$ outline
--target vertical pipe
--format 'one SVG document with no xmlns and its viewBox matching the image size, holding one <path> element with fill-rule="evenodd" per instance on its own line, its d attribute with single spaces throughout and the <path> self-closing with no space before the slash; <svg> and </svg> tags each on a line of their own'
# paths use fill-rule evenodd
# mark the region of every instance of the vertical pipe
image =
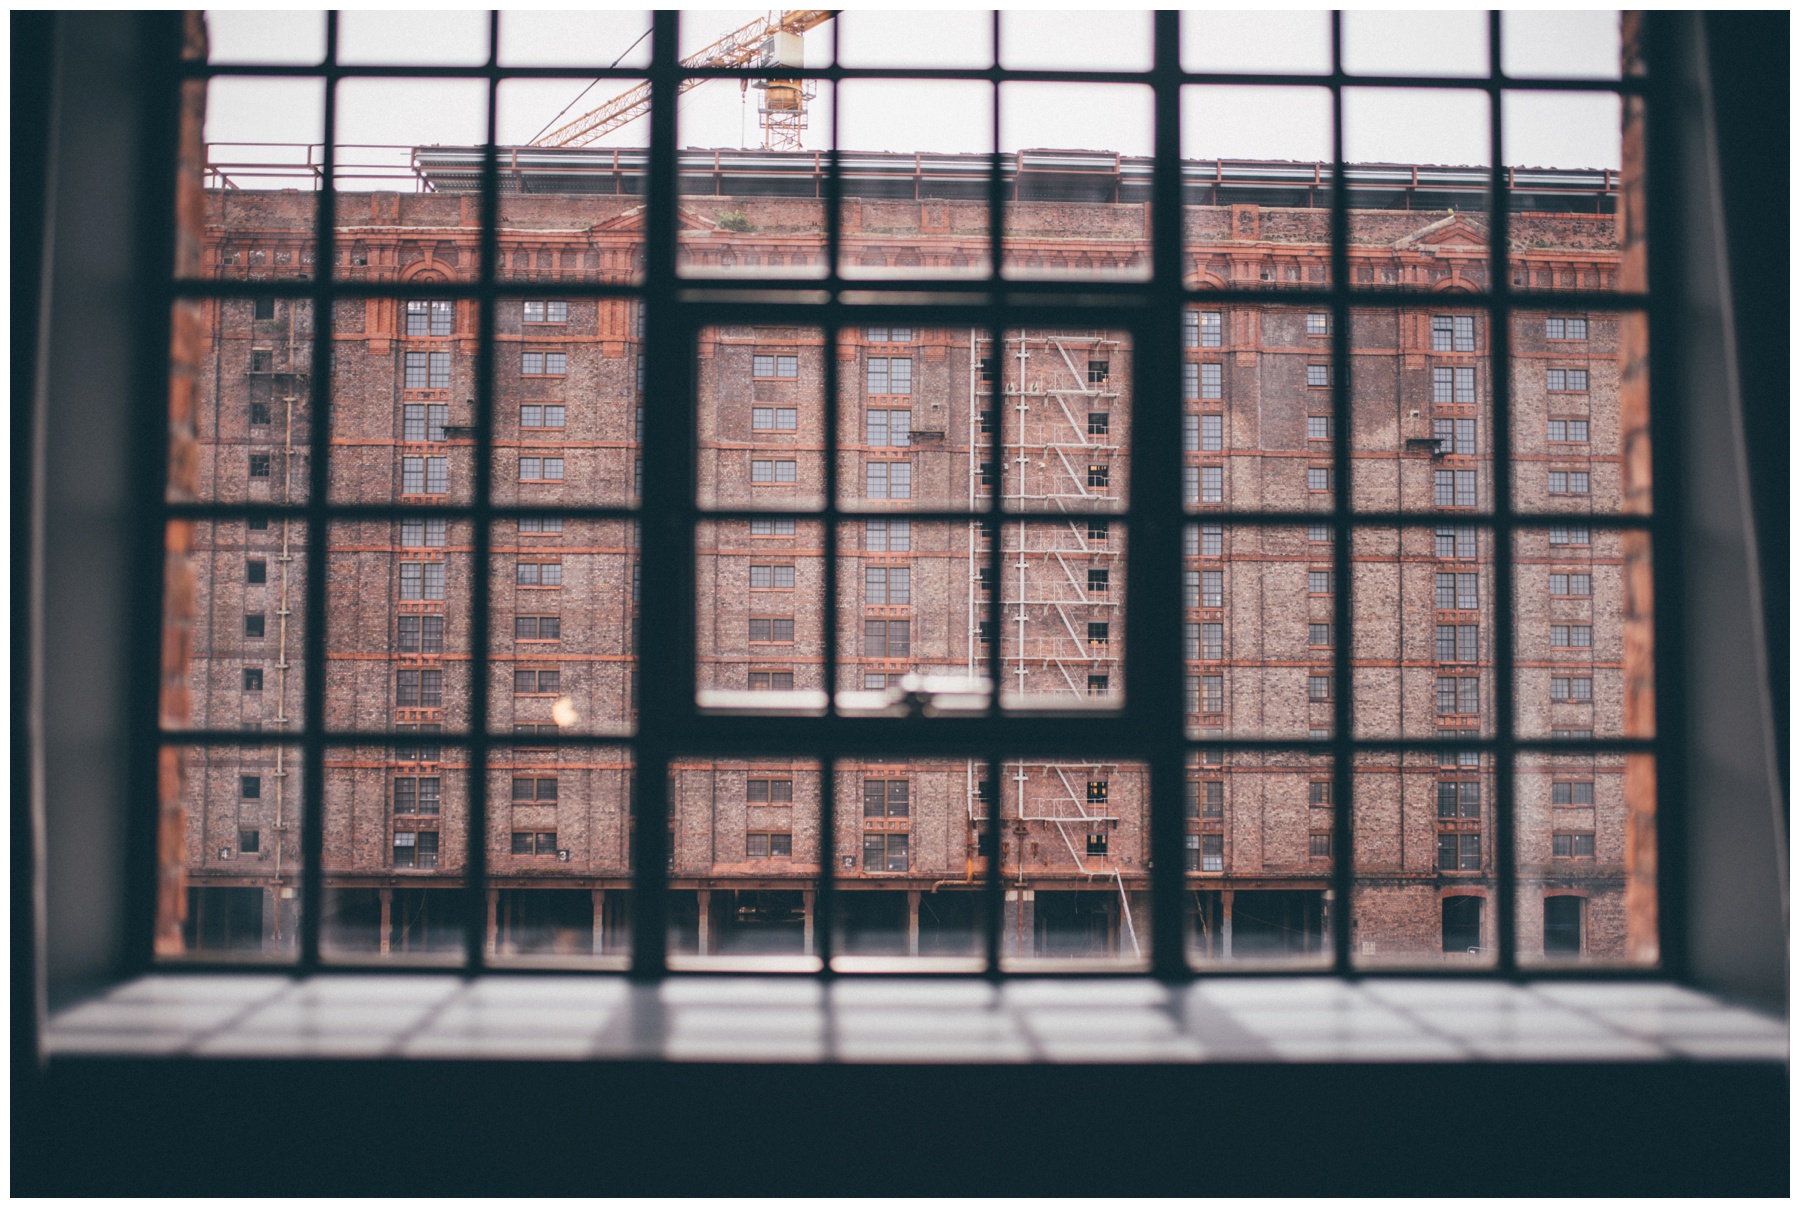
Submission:
<svg viewBox="0 0 1800 1208">
<path fill-rule="evenodd" d="M 1350 435 L 1352 426 L 1351 396 L 1348 191 L 1344 158 L 1342 39 L 1342 13 L 1331 13 L 1332 77 L 1332 199 L 1330 236 L 1332 319 L 1333 572 L 1334 633 L 1332 690 L 1333 820 L 1332 912 L 1334 968 L 1340 976 L 1351 973 L 1351 934 L 1353 922 L 1354 849 L 1353 704 L 1352 652 L 1353 648 L 1351 485 Z"/>
</svg>

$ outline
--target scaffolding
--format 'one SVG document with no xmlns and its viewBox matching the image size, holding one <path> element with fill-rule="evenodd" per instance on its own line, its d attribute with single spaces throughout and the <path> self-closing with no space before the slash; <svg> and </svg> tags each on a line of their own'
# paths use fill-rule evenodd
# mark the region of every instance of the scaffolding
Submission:
<svg viewBox="0 0 1800 1208">
<path fill-rule="evenodd" d="M 1106 332 L 1008 333 L 998 356 L 991 341 L 972 331 L 969 348 L 969 510 L 974 511 L 1003 459 L 1005 496 L 1021 508 L 1069 513 L 1068 521 L 1001 525 L 1001 633 L 984 635 L 984 580 L 988 563 L 984 525 L 968 525 L 968 675 L 975 676 L 985 636 L 1002 643 L 1000 691 L 1018 705 L 1114 695 L 1119 663 L 1111 637 L 1120 594 L 1110 572 L 1117 553 L 1103 500 L 1114 498 L 1121 430 L 1112 420 L 1120 396 L 1111 370 L 1123 343 Z M 1085 878 L 1110 878 L 1119 894 L 1125 936 L 1141 956 L 1130 901 L 1116 854 L 1079 850 L 1069 829 L 1078 828 L 1084 849 L 1097 824 L 1116 825 L 1119 816 L 1075 789 L 1070 775 L 1116 770 L 1116 766 L 1072 762 L 1013 763 L 1010 774 L 1020 835 L 1033 823 L 1055 830 L 1076 871 Z M 985 820 L 976 764 L 968 764 L 968 809 L 971 827 Z M 1005 446 L 998 445 L 1000 423 L 982 422 L 987 405 L 1008 411 Z M 1024 850 L 1016 859 L 1021 879 L 1024 873 Z M 1106 569 L 1100 580 L 1090 573 L 1098 564 Z"/>
</svg>

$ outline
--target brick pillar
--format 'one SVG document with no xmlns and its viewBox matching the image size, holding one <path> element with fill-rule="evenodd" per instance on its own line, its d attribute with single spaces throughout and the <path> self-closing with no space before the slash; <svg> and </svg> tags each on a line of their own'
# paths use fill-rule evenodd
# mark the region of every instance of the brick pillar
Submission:
<svg viewBox="0 0 1800 1208">
<path fill-rule="evenodd" d="M 810 956 L 815 952 L 815 891 L 807 890 L 803 892 L 803 953 Z"/>
<path fill-rule="evenodd" d="M 486 953 L 491 956 L 497 954 L 499 907 L 499 890 L 489 888 L 487 896 L 487 924 Z"/>
<path fill-rule="evenodd" d="M 1626 809 L 1625 864 L 1626 949 L 1629 960 L 1649 963 L 1657 959 L 1656 765 L 1651 754 L 1626 755 L 1624 790 Z M 1649 738 L 1655 734 L 1653 575 L 1649 534 L 1629 531 L 1622 536 L 1624 599 L 1624 735 Z M 1651 509 L 1650 383 L 1647 315 L 1629 312 L 1620 316 L 1619 412 L 1622 460 L 1623 512 L 1647 513 Z M 1622 253 L 1618 286 L 1627 292 L 1648 289 L 1644 163 L 1644 103 L 1642 97 L 1626 96 L 1623 108 L 1621 193 L 1619 218 Z M 1625 12 L 1622 23 L 1622 69 L 1627 78 L 1645 73 L 1640 51 L 1642 13 Z"/>
<path fill-rule="evenodd" d="M 907 891 L 908 918 L 907 955 L 915 957 L 919 955 L 920 945 L 920 908 L 921 894 L 919 890 Z"/>
<path fill-rule="evenodd" d="M 1234 891 L 1224 890 L 1221 894 L 1222 921 L 1220 930 L 1222 958 L 1229 959 L 1232 955 L 1232 920 Z"/>
<path fill-rule="evenodd" d="M 195 494 L 198 467 L 197 422 L 198 379 L 209 340 L 205 305 L 186 299 L 175 304 L 171 319 L 169 423 L 169 487 L 171 499 L 191 500 Z M 191 560 L 192 524 L 177 521 L 165 533 L 165 591 L 159 699 L 160 720 L 165 727 L 186 728 L 191 717 L 188 681 L 197 588 Z M 186 916 L 186 855 L 183 798 L 185 770 L 179 750 L 163 749 L 158 757 L 157 913 L 153 948 L 158 955 L 179 955 L 184 949 L 182 926 Z M 199 276 L 205 205 L 202 178 L 206 83 L 197 79 L 181 85 L 176 206 L 176 269 L 179 275 Z M 207 56 L 207 33 L 202 13 L 190 10 L 185 17 L 183 58 L 203 62 Z"/>
<path fill-rule="evenodd" d="M 592 954 L 599 955 L 604 951 L 605 899 L 605 890 L 592 890 L 593 915 L 591 949 Z"/>
<path fill-rule="evenodd" d="M 389 888 L 378 889 L 380 908 L 379 941 L 379 953 L 384 956 L 389 955 L 391 948 L 392 910 L 393 890 Z"/>
<path fill-rule="evenodd" d="M 698 917 L 697 948 L 698 955 L 705 956 L 710 954 L 710 908 L 711 892 L 707 890 L 697 890 Z"/>
</svg>

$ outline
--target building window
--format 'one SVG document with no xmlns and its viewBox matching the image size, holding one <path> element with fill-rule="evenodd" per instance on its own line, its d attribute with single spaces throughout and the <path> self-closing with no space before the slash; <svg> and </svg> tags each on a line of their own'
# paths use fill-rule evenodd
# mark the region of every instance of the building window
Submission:
<svg viewBox="0 0 1800 1208">
<path fill-rule="evenodd" d="M 1327 595 L 1332 593 L 1332 571 L 1315 569 L 1307 571 L 1308 593 L 1314 595 Z"/>
<path fill-rule="evenodd" d="M 767 778 L 753 777 L 746 780 L 746 802 L 752 804 L 790 804 L 793 800 L 793 780 L 789 778 Z"/>
<path fill-rule="evenodd" d="M 750 520 L 750 532 L 753 537 L 795 536 L 796 532 L 796 521 L 792 518 L 759 518 Z"/>
<path fill-rule="evenodd" d="M 1307 526 L 1306 541 L 1313 543 L 1325 543 L 1331 541 L 1331 531 L 1329 525 L 1311 524 Z"/>
<path fill-rule="evenodd" d="M 250 478 L 270 478 L 271 455 L 266 453 L 251 453 L 248 458 L 248 473 Z"/>
<path fill-rule="evenodd" d="M 1438 527 L 1435 532 L 1434 555 L 1440 559 L 1472 559 L 1477 556 L 1476 531 L 1475 526 L 1454 526 L 1450 527 Z"/>
<path fill-rule="evenodd" d="M 1328 780 L 1313 780 L 1308 783 L 1308 805 L 1315 807 L 1329 807 L 1332 803 L 1332 782 Z"/>
<path fill-rule="evenodd" d="M 1328 832 L 1322 833 L 1311 833 L 1308 837 L 1309 842 L 1308 851 L 1309 859 L 1328 859 L 1331 855 L 1331 847 L 1332 835 Z"/>
<path fill-rule="evenodd" d="M 1105 857 L 1108 853 L 1108 835 L 1103 832 L 1089 832 L 1086 836 L 1086 855 L 1092 857 Z"/>
<path fill-rule="evenodd" d="M 1472 715 L 1479 711 L 1479 677 L 1464 677 L 1440 676 L 1437 680 L 1437 712 L 1441 715 L 1465 714 Z"/>
<path fill-rule="evenodd" d="M 406 547 L 423 548 L 440 548 L 446 545 L 447 531 L 447 520 L 440 518 L 420 520 L 406 520 L 401 522 L 401 545 Z M 521 531 L 526 531 L 523 526 L 527 521 L 521 521 Z"/>
<path fill-rule="evenodd" d="M 1572 392 L 1580 393 L 1588 391 L 1588 371 L 1584 369 L 1548 369 L 1546 382 L 1547 390 L 1554 392 Z"/>
<path fill-rule="evenodd" d="M 1582 948 L 1582 898 L 1574 895 L 1549 895 L 1543 899 L 1544 921 L 1543 943 L 1545 956 L 1579 956 Z"/>
<path fill-rule="evenodd" d="M 405 315 L 405 333 L 408 337 L 447 336 L 452 334 L 454 319 L 454 303 L 450 301 L 432 300 L 407 300 Z"/>
<path fill-rule="evenodd" d="M 792 855 L 792 834 L 785 832 L 775 833 L 751 832 L 746 834 L 746 857 L 755 859 L 759 858 L 788 857 Z"/>
<path fill-rule="evenodd" d="M 395 707 L 419 707 L 434 708 L 441 707 L 443 702 L 443 671 L 438 669 L 401 669 L 396 672 Z"/>
<path fill-rule="evenodd" d="M 563 565 L 559 562 L 536 563 L 532 562 L 518 562 L 516 566 L 516 582 L 518 586 L 539 587 L 561 587 L 563 580 Z"/>
<path fill-rule="evenodd" d="M 564 459 L 560 457 L 530 457 L 522 456 L 519 460 L 519 481 L 561 481 L 564 476 Z"/>
<path fill-rule="evenodd" d="M 1593 679 L 1584 677 L 1551 677 L 1551 701 L 1560 701 L 1586 703 L 1593 699 Z"/>
<path fill-rule="evenodd" d="M 1308 440 L 1330 440 L 1332 432 L 1331 417 L 1313 415 L 1306 418 Z"/>
<path fill-rule="evenodd" d="M 867 364 L 867 393 L 873 395 L 903 395 L 912 393 L 912 360 L 908 358 L 892 358 L 870 357 Z"/>
<path fill-rule="evenodd" d="M 558 800 L 558 781 L 556 777 L 514 776 L 511 781 L 511 801 L 520 803 L 554 802 Z"/>
<path fill-rule="evenodd" d="M 1306 472 L 1307 478 L 1307 490 L 1312 491 L 1327 491 L 1331 489 L 1331 471 L 1329 467 L 1309 467 Z"/>
<path fill-rule="evenodd" d="M 1327 336 L 1331 334 L 1331 317 L 1329 312 L 1309 312 L 1306 317 L 1306 335 L 1311 336 Z"/>
<path fill-rule="evenodd" d="M 1183 377 L 1183 399 L 1188 400 L 1194 400 L 1200 398 L 1199 385 L 1199 365 L 1194 362 L 1187 362 L 1182 365 Z"/>
<path fill-rule="evenodd" d="M 1591 805 L 1595 802 L 1593 781 L 1557 781 L 1552 783 L 1551 803 L 1555 805 Z"/>
<path fill-rule="evenodd" d="M 914 329 L 907 327 L 869 327 L 864 330 L 865 341 L 872 343 L 911 343 L 914 338 Z"/>
<path fill-rule="evenodd" d="M 447 389 L 451 386 L 450 352 L 407 351 L 404 355 L 404 387 L 408 389 Z"/>
<path fill-rule="evenodd" d="M 1548 419 L 1547 441 L 1554 443 L 1584 443 L 1589 441 L 1589 420 L 1580 420 Z"/>
<path fill-rule="evenodd" d="M 792 564 L 786 565 L 751 565 L 750 570 L 749 581 L 751 589 L 782 590 L 792 589 L 795 585 L 795 569 Z"/>
<path fill-rule="evenodd" d="M 398 868 L 430 869 L 438 867 L 439 833 L 435 831 L 395 831 L 393 841 L 393 867 Z"/>
<path fill-rule="evenodd" d="M 441 404 L 405 404 L 402 409 L 403 415 L 403 440 L 415 443 L 431 441 L 436 442 L 445 440 L 448 420 L 448 406 Z"/>
<path fill-rule="evenodd" d="M 751 670 L 748 675 L 748 688 L 753 691 L 792 691 L 794 686 L 794 675 L 792 671 L 770 670 Z"/>
<path fill-rule="evenodd" d="M 1224 836 L 1220 834 L 1204 834 L 1199 837 L 1201 844 L 1201 872 L 1221 872 L 1223 868 L 1223 844 Z"/>
<path fill-rule="evenodd" d="M 1092 436 L 1105 436 L 1110 434 L 1110 412 L 1087 412 L 1087 435 Z"/>
<path fill-rule="evenodd" d="M 1594 834 L 1590 832 L 1581 833 L 1557 833 L 1552 835 L 1552 857 L 1558 859 L 1591 859 L 1595 858 Z"/>
<path fill-rule="evenodd" d="M 870 520 L 865 523 L 865 549 L 871 552 L 905 552 L 910 550 L 910 520 Z"/>
<path fill-rule="evenodd" d="M 438 615 L 400 614 L 397 618 L 397 649 L 402 653 L 442 653 L 444 644 L 444 616 Z"/>
<path fill-rule="evenodd" d="M 1199 645 L 1198 657 L 1208 661 L 1218 661 L 1224 658 L 1223 624 L 1218 622 L 1204 622 L 1199 625 L 1198 641 Z"/>
<path fill-rule="evenodd" d="M 1471 507 L 1477 504 L 1476 485 L 1476 472 L 1472 470 L 1436 470 L 1434 474 L 1434 505 L 1441 507 Z"/>
<path fill-rule="evenodd" d="M 403 494 L 444 494 L 448 492 L 448 478 L 447 457 L 403 457 L 402 462 L 402 481 L 401 488 Z"/>
<path fill-rule="evenodd" d="M 1586 340 L 1588 336 L 1588 321 L 1586 317 L 1552 317 L 1545 318 L 1545 338 L 1552 340 Z"/>
<path fill-rule="evenodd" d="M 1199 346 L 1200 317 L 1198 312 L 1191 309 L 1183 310 L 1183 347 L 1191 348 Z"/>
<path fill-rule="evenodd" d="M 1590 477 L 1589 473 L 1584 471 L 1553 471 L 1548 471 L 1548 489 L 1550 494 L 1562 494 L 1585 495 L 1589 493 Z"/>
<path fill-rule="evenodd" d="M 1306 369 L 1306 383 L 1309 388 L 1324 388 L 1331 386 L 1331 375 L 1330 366 L 1326 364 L 1307 364 Z"/>
<path fill-rule="evenodd" d="M 1457 896 L 1444 898 L 1441 905 L 1442 949 L 1445 953 L 1466 953 L 1479 952 L 1481 945 L 1481 922 L 1483 899 L 1475 896 Z M 1446 867 L 1443 863 L 1440 852 L 1440 867 Z"/>
<path fill-rule="evenodd" d="M 439 777 L 397 777 L 394 782 L 394 813 L 400 815 L 437 815 L 440 811 L 440 797 L 441 781 Z"/>
<path fill-rule="evenodd" d="M 1307 681 L 1308 699 L 1312 702 L 1329 702 L 1332 698 L 1332 689 L 1331 676 L 1322 674 L 1310 674 Z"/>
<path fill-rule="evenodd" d="M 544 641 L 561 639 L 560 616 L 516 616 L 515 621 L 515 636 L 516 640 Z"/>
<path fill-rule="evenodd" d="M 1592 627 L 1587 625 L 1551 625 L 1550 630 L 1550 646 L 1557 648 L 1592 648 Z"/>
<path fill-rule="evenodd" d="M 1443 872 L 1470 871 L 1480 871 L 1481 865 L 1480 847 L 1481 839 L 1480 834 L 1443 832 L 1439 834 L 1438 869 Z"/>
<path fill-rule="evenodd" d="M 1087 634 L 1087 642 L 1090 648 L 1105 647 L 1109 644 L 1110 636 L 1110 623 L 1105 621 L 1089 621 L 1086 626 Z"/>
<path fill-rule="evenodd" d="M 1320 623 L 1314 622 L 1308 624 L 1308 645 L 1316 647 L 1330 647 L 1332 643 L 1332 628 L 1330 623 Z"/>
<path fill-rule="evenodd" d="M 1090 594 L 1107 594 L 1110 589 L 1110 573 L 1108 568 L 1100 567 L 1090 567 L 1087 572 L 1087 589 Z"/>
<path fill-rule="evenodd" d="M 1210 311 L 1198 313 L 1199 347 L 1220 347 L 1222 343 L 1222 312 Z"/>
<path fill-rule="evenodd" d="M 870 461 L 865 466 L 865 497 L 872 499 L 906 499 L 911 497 L 911 477 L 912 463 L 903 461 Z"/>
<path fill-rule="evenodd" d="M 1592 595 L 1592 577 L 1590 573 L 1568 572 L 1553 572 L 1548 577 L 1549 592 L 1550 596 L 1587 597 Z"/>
<path fill-rule="evenodd" d="M 897 658 L 910 656 L 910 620 L 873 620 L 864 621 L 865 657 L 878 658 Z"/>
<path fill-rule="evenodd" d="M 754 407 L 752 411 L 752 429 L 758 431 L 797 431 L 797 409 L 790 407 Z"/>
<path fill-rule="evenodd" d="M 556 695 L 561 692 L 560 671 L 555 669 L 522 669 L 514 671 L 513 682 L 514 695 Z"/>
<path fill-rule="evenodd" d="M 526 376 L 558 376 L 566 374 L 566 354 L 562 352 L 526 351 L 522 353 L 521 373 Z"/>
<path fill-rule="evenodd" d="M 1432 402 L 1437 403 L 1476 403 L 1476 370 L 1472 367 L 1438 367 L 1433 369 Z"/>
<path fill-rule="evenodd" d="M 242 684 L 244 692 L 259 692 L 263 690 L 264 673 L 261 668 L 242 668 Z"/>
<path fill-rule="evenodd" d="M 907 872 L 909 867 L 909 835 L 905 833 L 871 833 L 863 836 L 863 867 L 865 872 Z"/>
<path fill-rule="evenodd" d="M 259 613 L 246 614 L 244 620 L 244 637 L 249 638 L 263 638 L 265 635 L 266 615 Z"/>
<path fill-rule="evenodd" d="M 1471 419 L 1435 419 L 1433 423 L 1434 438 L 1437 444 L 1439 454 L 1476 455 L 1475 421 Z"/>
<path fill-rule="evenodd" d="M 1581 526 L 1552 525 L 1548 531 L 1548 543 L 1553 546 L 1560 545 L 1589 545 L 1591 540 L 1589 527 Z"/>
<path fill-rule="evenodd" d="M 520 409 L 520 428 L 564 428 L 566 421 L 566 408 L 562 405 L 522 405 Z M 442 439 L 441 434 L 433 439 Z"/>
<path fill-rule="evenodd" d="M 905 818 L 909 816 L 910 804 L 910 780 L 902 778 L 888 779 L 864 779 L 863 787 L 864 818 Z"/>
<path fill-rule="evenodd" d="M 568 305 L 567 301 L 549 300 L 526 300 L 523 304 L 523 322 L 528 323 L 565 323 L 568 318 Z"/>
<path fill-rule="evenodd" d="M 1478 595 L 1479 573 L 1465 573 L 1437 573 L 1435 582 L 1436 594 L 1435 604 L 1438 609 L 1475 609 L 1479 607 Z"/>
<path fill-rule="evenodd" d="M 1222 365 L 1215 363 L 1204 363 L 1199 366 L 1199 397 L 1204 400 L 1215 400 L 1222 399 Z"/>
<path fill-rule="evenodd" d="M 748 641 L 753 644 L 792 644 L 795 639 L 795 619 L 790 616 L 785 617 L 749 617 L 748 622 Z"/>
<path fill-rule="evenodd" d="M 1087 470 L 1087 486 L 1091 489 L 1104 490 L 1109 486 L 1110 468 L 1107 463 L 1089 463 Z"/>
<path fill-rule="evenodd" d="M 1472 663 L 1478 659 L 1478 625 L 1438 625 L 1436 632 L 1436 657 L 1438 662 L 1457 662 Z"/>
<path fill-rule="evenodd" d="M 1223 503 L 1223 467 L 1216 466 L 1199 467 L 1200 503 Z"/>
<path fill-rule="evenodd" d="M 1474 320 L 1471 316 L 1433 316 L 1431 322 L 1431 351 L 1472 352 L 1476 350 Z"/>
<path fill-rule="evenodd" d="M 443 600 L 445 588 L 445 564 L 440 562 L 401 562 L 399 566 L 399 596 L 401 600 Z"/>
<path fill-rule="evenodd" d="M 1466 780 L 1462 781 L 1439 781 L 1437 788 L 1437 814 L 1440 819 L 1478 819 L 1480 815 L 1480 782 Z"/>
<path fill-rule="evenodd" d="M 1212 557 L 1222 556 L 1223 538 L 1223 525 L 1202 525 L 1198 527 L 1199 547 L 1198 552 L 1201 556 Z"/>
<path fill-rule="evenodd" d="M 1110 372 L 1110 361 L 1090 359 L 1087 362 L 1086 376 L 1087 384 L 1091 387 L 1104 385 L 1108 380 Z"/>
<path fill-rule="evenodd" d="M 511 835 L 511 854 L 527 856 L 558 856 L 556 832 L 529 832 L 513 831 Z"/>
<path fill-rule="evenodd" d="M 790 484 L 796 481 L 796 462 L 792 460 L 777 460 L 753 459 L 751 463 L 751 479 L 753 483 L 773 483 Z"/>
<path fill-rule="evenodd" d="M 910 590 L 910 567 L 897 567 L 865 566 L 865 603 L 869 605 L 902 605 L 911 603 Z"/>
</svg>

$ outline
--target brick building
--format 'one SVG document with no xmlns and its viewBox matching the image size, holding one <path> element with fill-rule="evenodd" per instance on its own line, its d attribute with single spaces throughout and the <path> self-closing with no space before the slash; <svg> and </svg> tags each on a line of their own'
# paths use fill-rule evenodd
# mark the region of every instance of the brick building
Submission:
<svg viewBox="0 0 1800 1208">
<path fill-rule="evenodd" d="M 1130 333 L 1087 329 L 989 333 L 940 328 L 745 327 L 705 329 L 695 345 L 701 506 L 804 511 L 822 499 L 827 371 L 838 385 L 840 504 L 869 514 L 839 528 L 839 635 L 821 633 L 825 538 L 818 520 L 722 519 L 701 524 L 695 636 L 702 700 L 735 707 L 820 693 L 831 640 L 846 707 L 879 707 L 905 676 L 980 676 L 998 639 L 1008 700 L 1101 703 L 1122 696 L 1123 592 L 1133 386 Z M 496 312 L 493 502 L 548 510 L 492 529 L 489 724 L 515 741 L 492 752 L 489 805 L 490 947 L 498 954 L 610 954 L 627 946 L 631 770 L 625 747 L 638 675 L 656 673 L 655 652 L 637 650 L 635 526 L 555 517 L 556 506 L 627 506 L 639 491 L 644 372 L 636 302 L 559 295 L 563 282 L 632 283 L 640 261 L 642 160 L 623 152 L 518 152 L 501 205 L 498 276 L 543 287 Z M 1325 178 L 1313 165 L 1191 165 L 1186 222 L 1193 284 L 1291 287 L 1292 303 L 1194 305 L 1184 327 L 1184 461 L 1188 706 L 1195 739 L 1330 737 L 1334 599 L 1329 528 L 1213 525 L 1208 510 L 1330 510 L 1333 486 L 1329 307 L 1315 295 L 1329 265 Z M 1441 308 L 1352 310 L 1352 469 L 1357 507 L 1433 518 L 1430 528 L 1361 530 L 1353 546 L 1355 706 L 1361 735 L 1431 741 L 1493 730 L 1493 542 L 1461 517 L 1492 505 L 1487 320 L 1458 296 L 1487 284 L 1487 228 L 1466 169 L 1359 169 L 1352 188 L 1352 283 L 1435 291 Z M 455 948 L 468 761 L 433 732 L 469 726 L 471 529 L 423 510 L 418 521 L 343 521 L 328 536 L 327 725 L 396 733 L 394 746 L 335 746 L 326 753 L 327 950 L 397 955 Z M 1006 951 L 1025 957 L 1130 957 L 1147 945 L 1147 774 L 1070 751 L 998 770 L 959 760 L 870 761 L 837 769 L 841 952 L 933 954 L 978 952 L 976 822 L 998 807 L 1008 885 Z M 188 946 L 276 950 L 294 942 L 298 844 L 296 752 L 273 737 L 300 716 L 304 528 L 297 521 L 196 524 L 192 725 L 272 732 L 268 747 L 187 756 Z M 1619 256 L 1612 173 L 1542 172 L 1516 178 L 1512 284 L 1545 295 L 1513 318 L 1513 468 L 1518 507 L 1613 513 L 1622 507 L 1616 319 L 1556 309 L 1557 288 L 1616 288 Z M 1219 751 L 1198 747 L 1186 799 L 1193 949 L 1204 960 L 1318 953 L 1331 920 L 1331 761 L 1300 751 Z M 475 303 L 374 298 L 340 302 L 332 321 L 332 501 L 439 505 L 472 499 Z M 1475 753 L 1365 756 L 1355 769 L 1356 949 L 1363 959 L 1441 960 L 1493 946 L 1492 766 Z M 815 763 L 776 760 L 691 762 L 676 768 L 671 874 L 677 952 L 810 952 L 821 788 Z M 306 497 L 314 316 L 305 302 L 260 298 L 209 304 L 207 370 L 195 384 L 201 499 L 293 503 Z M 1622 734 L 1624 556 L 1614 533 L 1563 526 L 1517 537 L 1515 619 L 1521 736 Z M 1624 956 L 1625 810 L 1622 758 L 1529 755 L 1516 769 L 1521 954 Z M 822 272 L 821 165 L 809 156 L 684 152 L 681 252 L 694 274 Z M 1009 170 L 1008 266 L 1023 274 L 1131 275 L 1148 264 L 1148 162 L 1028 151 Z M 844 275 L 985 272 L 985 187 L 975 158 L 861 155 L 845 169 Z M 364 283 L 467 280 L 477 270 L 476 152 L 419 152 L 420 192 L 340 193 L 336 274 Z M 313 271 L 311 194 L 225 187 L 208 190 L 204 272 L 227 280 L 295 279 Z M 1069 520 L 1004 524 L 997 586 L 979 527 L 908 519 L 909 510 L 965 508 L 993 490 L 1001 461 L 1006 494 Z M 593 748 L 533 746 L 532 735 L 555 729 L 596 736 Z M 1002 631 L 987 633 L 980 606 L 999 590 Z"/>
</svg>

